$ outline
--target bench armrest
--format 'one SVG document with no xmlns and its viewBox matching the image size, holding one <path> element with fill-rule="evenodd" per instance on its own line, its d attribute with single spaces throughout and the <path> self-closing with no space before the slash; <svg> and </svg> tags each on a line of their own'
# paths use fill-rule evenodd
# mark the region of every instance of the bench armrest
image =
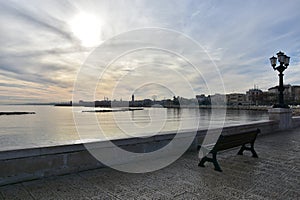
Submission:
<svg viewBox="0 0 300 200">
<path fill-rule="evenodd" d="M 216 143 L 211 143 L 213 144 L 198 145 L 201 147 L 199 148 L 205 151 L 210 152 L 214 147 Z"/>
</svg>

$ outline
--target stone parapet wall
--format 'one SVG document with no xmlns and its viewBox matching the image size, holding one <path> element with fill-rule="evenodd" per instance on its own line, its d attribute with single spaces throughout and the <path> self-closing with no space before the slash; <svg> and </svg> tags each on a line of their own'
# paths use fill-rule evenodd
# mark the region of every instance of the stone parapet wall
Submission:
<svg viewBox="0 0 300 200">
<path fill-rule="evenodd" d="M 297 116 L 292 118 L 293 123 L 293 127 L 299 127 L 300 125 L 300 116 Z"/>
</svg>

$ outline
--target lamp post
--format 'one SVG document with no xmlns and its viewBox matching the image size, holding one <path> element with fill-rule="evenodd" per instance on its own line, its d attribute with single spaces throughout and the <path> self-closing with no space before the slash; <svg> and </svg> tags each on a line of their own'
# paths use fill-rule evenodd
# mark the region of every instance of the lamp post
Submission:
<svg viewBox="0 0 300 200">
<path fill-rule="evenodd" d="M 278 71 L 279 72 L 278 77 L 279 75 L 279 85 L 278 89 L 279 93 L 279 104 L 276 104 L 272 107 L 277 108 L 289 108 L 287 104 L 286 106 L 284 103 L 284 99 L 283 92 L 284 91 L 283 78 L 284 74 L 283 73 L 285 69 L 287 69 L 288 66 L 290 61 L 290 57 L 284 54 L 283 52 L 279 51 L 277 54 L 277 58 L 275 57 L 274 56 L 270 58 L 271 65 L 273 68 L 273 69 Z M 277 62 L 278 59 L 279 64 L 280 65 L 276 66 Z"/>
</svg>

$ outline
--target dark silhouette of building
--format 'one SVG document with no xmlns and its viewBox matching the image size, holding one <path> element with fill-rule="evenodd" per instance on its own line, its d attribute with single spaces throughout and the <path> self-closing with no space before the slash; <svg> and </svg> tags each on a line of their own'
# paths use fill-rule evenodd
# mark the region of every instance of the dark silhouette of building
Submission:
<svg viewBox="0 0 300 200">
<path fill-rule="evenodd" d="M 246 93 L 246 100 L 249 105 L 260 105 L 262 103 L 263 99 L 263 91 L 255 87 L 253 89 L 249 89 Z"/>
</svg>

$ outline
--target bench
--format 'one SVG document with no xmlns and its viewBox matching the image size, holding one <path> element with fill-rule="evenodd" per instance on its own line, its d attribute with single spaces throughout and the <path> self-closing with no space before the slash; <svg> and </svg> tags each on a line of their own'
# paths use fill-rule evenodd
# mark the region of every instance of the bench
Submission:
<svg viewBox="0 0 300 200">
<path fill-rule="evenodd" d="M 252 153 L 252 157 L 258 158 L 258 156 L 254 149 L 254 143 L 256 139 L 258 133 L 260 133 L 260 129 L 257 129 L 233 135 L 220 135 L 216 143 L 212 144 L 204 145 L 199 145 L 198 148 L 201 147 L 202 152 L 207 152 L 209 153 L 202 158 L 199 163 L 198 166 L 203 167 L 205 167 L 205 162 L 212 162 L 214 165 L 216 171 L 218 171 L 222 172 L 217 160 L 217 152 L 241 146 L 240 150 L 238 151 L 238 155 L 243 155 L 244 150 L 253 152 Z M 208 157 L 208 154 L 211 154 L 212 154 L 212 157 Z M 245 146 L 249 144 L 251 145 L 249 146 Z"/>
</svg>

